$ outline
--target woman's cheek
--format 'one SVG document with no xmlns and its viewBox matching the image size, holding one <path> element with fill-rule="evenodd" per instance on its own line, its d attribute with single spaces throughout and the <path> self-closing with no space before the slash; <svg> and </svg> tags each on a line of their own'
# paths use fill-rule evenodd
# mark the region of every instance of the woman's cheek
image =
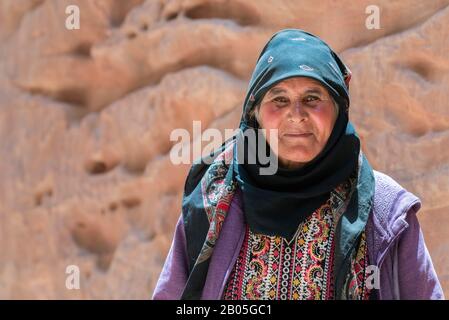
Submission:
<svg viewBox="0 0 449 320">
<path fill-rule="evenodd" d="M 333 115 L 331 111 L 327 108 L 322 107 L 316 109 L 311 113 L 311 117 L 313 124 L 313 125 L 316 130 L 318 135 L 321 139 L 322 140 L 327 140 L 328 137 L 332 131 L 333 125 Z"/>
<path fill-rule="evenodd" d="M 270 129 L 278 129 L 279 127 L 279 123 L 281 118 L 279 112 L 268 107 L 260 114 L 260 120 L 262 128 L 269 130 Z"/>
</svg>

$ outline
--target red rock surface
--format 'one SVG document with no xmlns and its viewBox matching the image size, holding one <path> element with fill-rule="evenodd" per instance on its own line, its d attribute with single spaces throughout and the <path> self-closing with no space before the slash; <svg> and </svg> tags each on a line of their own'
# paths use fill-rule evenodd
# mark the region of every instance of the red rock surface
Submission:
<svg viewBox="0 0 449 320">
<path fill-rule="evenodd" d="M 150 298 L 171 241 L 174 224 L 179 214 L 181 196 L 188 165 L 172 165 L 168 155 L 175 142 L 170 141 L 170 132 L 177 127 L 192 130 L 192 120 L 200 120 L 203 128 L 231 129 L 237 126 L 247 84 L 259 52 L 273 32 L 286 27 L 302 28 L 320 36 L 338 51 L 353 71 L 351 117 L 363 141 L 363 147 L 374 168 L 391 176 L 422 199 L 423 206 L 419 216 L 429 249 L 447 297 L 449 293 L 449 111 L 447 95 L 449 88 L 449 0 L 379 2 L 381 30 L 368 30 L 365 26 L 367 1 L 340 1 L 234 0 L 230 1 L 180 0 L 169 1 L 73 0 L 1 0 L 0 8 L 0 298 L 7 299 L 119 299 Z M 81 271 L 80 290 L 68 290 L 65 285 L 67 265 L 78 265 Z M 80 30 L 67 30 L 65 8 L 72 4 L 80 6 Z"/>
</svg>

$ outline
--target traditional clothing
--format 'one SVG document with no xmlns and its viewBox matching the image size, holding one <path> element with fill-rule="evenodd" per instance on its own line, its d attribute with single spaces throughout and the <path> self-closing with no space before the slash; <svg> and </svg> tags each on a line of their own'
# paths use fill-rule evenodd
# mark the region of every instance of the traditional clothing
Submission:
<svg viewBox="0 0 449 320">
<path fill-rule="evenodd" d="M 390 177 L 380 172 L 374 170 L 376 186 L 375 187 L 374 204 L 365 228 L 366 246 L 369 257 L 369 262 L 377 271 L 376 279 L 378 283 L 373 290 L 378 298 L 383 300 L 400 299 L 444 299 L 443 291 L 437 277 L 418 222 L 417 215 L 421 206 L 420 199 L 406 190 Z M 237 192 L 231 202 L 211 259 L 209 269 L 201 295 L 201 299 L 212 300 L 222 299 L 225 287 L 236 263 L 243 244 L 247 227 L 244 217 L 241 193 Z M 187 283 L 189 275 L 189 268 L 184 220 L 181 214 L 177 223 L 171 247 L 168 254 L 153 294 L 153 299 L 180 299 Z"/>
<path fill-rule="evenodd" d="M 335 223 L 338 212 L 334 204 L 339 202 L 332 197 L 346 199 L 349 194 L 352 180 L 341 184 L 333 191 L 330 200 L 325 203 L 304 221 L 299 226 L 294 236 L 290 241 L 280 236 L 270 236 L 255 233 L 246 226 L 245 237 L 239 255 L 229 278 L 224 292 L 223 299 L 228 300 L 252 300 L 256 299 L 271 300 L 279 299 L 284 300 L 328 300 L 334 298 L 333 277 L 334 270 L 333 260 Z M 367 269 L 369 262 L 365 233 L 362 233 L 358 249 L 351 261 L 351 271 L 348 275 L 348 294 L 351 298 L 361 300 L 369 298 L 370 291 Z"/>
<path fill-rule="evenodd" d="M 260 143 L 268 143 L 263 139 L 247 140 L 238 135 L 223 144 L 219 150 L 193 164 L 186 181 L 182 206 L 182 230 L 185 241 L 184 251 L 187 273 L 181 299 L 199 299 L 205 296 L 208 280 L 214 275 L 210 265 L 219 239 L 225 237 L 221 234 L 232 203 L 238 199 L 244 226 L 241 240 L 225 276 L 226 282 L 221 284 L 220 299 L 362 299 L 378 297 L 375 290 L 368 290 L 366 268 L 369 262 L 369 249 L 366 243 L 366 226 L 374 205 L 375 183 L 374 172 L 361 150 L 359 137 L 348 118 L 350 71 L 331 48 L 316 36 L 298 29 L 285 29 L 273 35 L 261 52 L 249 84 L 239 127 L 242 133 L 260 128 L 258 123 L 248 115 L 272 86 L 291 77 L 306 77 L 316 80 L 326 88 L 338 104 L 339 112 L 331 134 L 323 150 L 312 160 L 299 169 L 280 168 L 272 175 L 260 175 L 260 169 L 264 167 L 261 163 L 247 163 L 236 156 L 241 145 L 246 156 L 255 155 Z"/>
</svg>

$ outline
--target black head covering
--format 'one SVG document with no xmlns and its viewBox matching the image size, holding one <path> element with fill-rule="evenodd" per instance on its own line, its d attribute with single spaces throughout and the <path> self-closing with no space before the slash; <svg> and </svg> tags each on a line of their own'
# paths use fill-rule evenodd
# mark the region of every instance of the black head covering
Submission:
<svg viewBox="0 0 449 320">
<path fill-rule="evenodd" d="M 244 146 L 245 155 L 251 154 L 254 160 L 260 143 L 267 144 L 262 134 L 257 132 L 258 123 L 248 115 L 270 88 L 284 80 L 295 77 L 306 77 L 314 79 L 327 88 L 338 105 L 339 111 L 333 130 L 322 152 L 312 160 L 299 169 L 288 169 L 279 167 L 276 173 L 271 175 L 260 175 L 262 166 L 259 161 L 252 164 L 242 160 L 234 162 L 234 169 L 243 194 L 244 212 L 250 228 L 256 232 L 271 235 L 280 235 L 287 238 L 293 236 L 299 224 L 327 200 L 331 190 L 344 181 L 356 170 L 360 147 L 360 142 L 352 126 L 348 121 L 349 96 L 345 75 L 348 80 L 349 71 L 335 53 L 320 39 L 304 31 L 293 29 L 288 29 L 276 33 L 262 50 L 250 81 L 240 125 L 242 132 L 249 130 L 257 131 L 253 134 L 259 139 L 241 139 L 240 141 Z"/>
</svg>

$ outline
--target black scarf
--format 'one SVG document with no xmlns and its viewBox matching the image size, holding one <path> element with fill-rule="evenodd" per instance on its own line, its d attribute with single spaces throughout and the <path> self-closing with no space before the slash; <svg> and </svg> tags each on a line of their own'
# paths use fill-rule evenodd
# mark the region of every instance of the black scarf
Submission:
<svg viewBox="0 0 449 320">
<path fill-rule="evenodd" d="M 259 163 L 251 164 L 234 162 L 234 168 L 239 185 L 243 192 L 243 202 L 246 221 L 252 231 L 268 235 L 279 235 L 289 239 L 295 234 L 298 225 L 302 222 L 328 199 L 331 191 L 339 184 L 349 178 L 356 168 L 359 154 L 360 142 L 352 126 L 348 121 L 345 113 L 339 113 L 333 130 L 323 151 L 310 162 L 298 169 L 290 169 L 279 167 L 276 173 L 272 175 L 260 175 L 260 169 L 264 166 Z M 257 145 L 251 144 L 247 139 L 240 139 L 244 146 L 244 152 L 252 154 L 253 158 L 256 158 Z M 257 143 L 263 143 L 267 144 L 266 149 L 272 153 L 262 134 L 255 133 Z M 254 130 L 252 127 L 245 130 Z"/>
</svg>

